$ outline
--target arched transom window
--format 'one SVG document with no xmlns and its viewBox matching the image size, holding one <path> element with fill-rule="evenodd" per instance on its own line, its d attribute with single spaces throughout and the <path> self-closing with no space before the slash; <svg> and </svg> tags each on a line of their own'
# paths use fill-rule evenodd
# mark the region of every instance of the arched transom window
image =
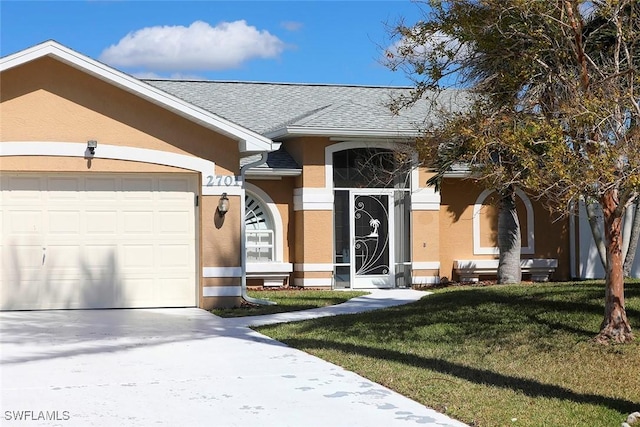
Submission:
<svg viewBox="0 0 640 427">
<path fill-rule="evenodd" d="M 250 262 L 269 262 L 274 261 L 274 233 L 273 222 L 267 210 L 261 201 L 247 191 L 245 198 L 245 212 L 246 242 L 247 260 Z"/>
</svg>

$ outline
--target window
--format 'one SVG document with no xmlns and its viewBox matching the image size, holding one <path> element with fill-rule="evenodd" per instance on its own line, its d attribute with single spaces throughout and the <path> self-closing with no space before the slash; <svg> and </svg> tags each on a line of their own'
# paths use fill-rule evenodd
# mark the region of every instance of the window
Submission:
<svg viewBox="0 0 640 427">
<path fill-rule="evenodd" d="M 403 152 L 377 148 L 353 148 L 333 153 L 333 180 L 334 188 L 407 188 L 409 184 L 408 176 L 411 169 L 412 163 Z"/>
<path fill-rule="evenodd" d="M 247 262 L 269 262 L 274 261 L 274 236 L 273 223 L 267 211 L 261 202 L 252 195 L 247 192 L 245 198 L 245 214 L 246 240 Z"/>
</svg>

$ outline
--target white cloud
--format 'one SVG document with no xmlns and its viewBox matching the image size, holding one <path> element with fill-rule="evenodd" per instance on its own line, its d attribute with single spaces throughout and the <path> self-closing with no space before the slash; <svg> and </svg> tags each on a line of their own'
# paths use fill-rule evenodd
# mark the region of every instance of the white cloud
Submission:
<svg viewBox="0 0 640 427">
<path fill-rule="evenodd" d="M 277 58 L 285 48 L 285 44 L 277 37 L 264 30 L 260 31 L 255 27 L 249 25 L 243 20 L 233 22 L 223 22 L 214 27 L 203 21 L 193 22 L 189 27 L 181 26 L 163 26 L 147 27 L 128 34 L 115 45 L 110 46 L 101 53 L 100 60 L 113 66 L 139 68 L 157 71 L 171 71 L 218 70 L 236 68 L 246 61 L 256 58 Z"/>
</svg>

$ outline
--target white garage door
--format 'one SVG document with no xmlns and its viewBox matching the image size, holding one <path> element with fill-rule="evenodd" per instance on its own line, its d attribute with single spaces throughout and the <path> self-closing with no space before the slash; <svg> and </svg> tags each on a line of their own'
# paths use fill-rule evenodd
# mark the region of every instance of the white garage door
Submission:
<svg viewBox="0 0 640 427">
<path fill-rule="evenodd" d="M 43 175 L 3 173 L 1 177 L 1 213 L 0 217 L 2 274 L 0 280 L 0 310 L 41 309 L 164 307 L 194 306 L 196 302 L 196 257 L 195 206 L 196 177 L 192 175 L 152 174 L 103 174 Z"/>
</svg>

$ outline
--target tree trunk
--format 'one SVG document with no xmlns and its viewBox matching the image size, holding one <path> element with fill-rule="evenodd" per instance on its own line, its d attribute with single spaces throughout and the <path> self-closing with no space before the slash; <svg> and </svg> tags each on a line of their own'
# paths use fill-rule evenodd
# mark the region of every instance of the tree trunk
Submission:
<svg viewBox="0 0 640 427">
<path fill-rule="evenodd" d="M 598 208 L 598 204 L 594 202 L 590 203 L 585 200 L 585 208 L 587 213 L 587 217 L 595 244 L 603 267 L 606 269 L 607 261 L 606 254 L 605 239 L 600 228 L 600 224 Z"/>
<path fill-rule="evenodd" d="M 521 237 L 519 221 L 516 210 L 515 195 L 515 191 L 510 187 L 501 194 L 500 206 L 498 217 L 498 234 L 499 262 L 497 274 L 498 278 L 498 283 L 502 284 L 511 283 L 519 283 L 521 280 L 520 256 L 521 252 Z"/>
<path fill-rule="evenodd" d="M 624 281 L 622 251 L 622 212 L 618 209 L 617 190 L 609 190 L 603 196 L 601 202 L 603 210 L 607 256 L 606 273 L 605 314 L 599 334 L 596 338 L 597 342 L 606 343 L 612 342 L 621 343 L 630 342 L 634 338 L 626 314 L 624 296 Z"/>
<path fill-rule="evenodd" d="M 637 251 L 640 234 L 640 196 L 637 196 L 634 204 L 635 208 L 631 231 L 629 238 L 629 243 L 627 247 L 627 252 L 624 258 L 623 271 L 625 277 L 631 277 L 631 272 Z"/>
</svg>

